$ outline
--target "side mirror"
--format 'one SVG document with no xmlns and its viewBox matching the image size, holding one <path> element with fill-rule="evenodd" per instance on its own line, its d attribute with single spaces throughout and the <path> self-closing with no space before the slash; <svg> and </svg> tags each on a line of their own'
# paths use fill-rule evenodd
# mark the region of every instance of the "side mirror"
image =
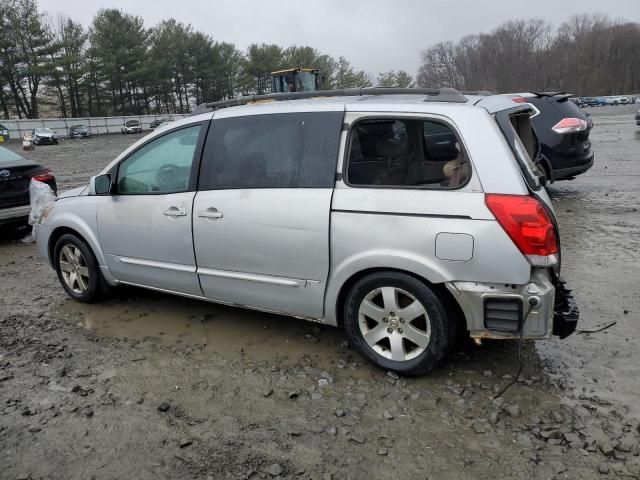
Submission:
<svg viewBox="0 0 640 480">
<path fill-rule="evenodd" d="M 105 195 L 111 193 L 111 178 L 109 174 L 105 174 L 96 176 L 90 178 L 90 195 Z"/>
</svg>

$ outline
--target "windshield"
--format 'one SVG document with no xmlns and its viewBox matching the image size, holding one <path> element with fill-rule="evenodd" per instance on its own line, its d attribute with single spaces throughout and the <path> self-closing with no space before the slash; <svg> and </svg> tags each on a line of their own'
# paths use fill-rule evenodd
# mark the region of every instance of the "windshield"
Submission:
<svg viewBox="0 0 640 480">
<path fill-rule="evenodd" d="M 139 125 L 139 121 L 137 120 L 130 120 L 126 122 L 126 126 L 129 127 L 137 126 Z"/>
<path fill-rule="evenodd" d="M 44 133 L 46 134 L 53 133 L 53 131 L 51 129 L 47 128 L 36 128 L 35 131 L 35 133 Z"/>
<path fill-rule="evenodd" d="M 11 162 L 19 160 L 22 160 L 22 157 L 21 157 L 12 151 L 6 148 L 2 147 L 0 147 L 0 163 L 7 162 Z"/>
</svg>

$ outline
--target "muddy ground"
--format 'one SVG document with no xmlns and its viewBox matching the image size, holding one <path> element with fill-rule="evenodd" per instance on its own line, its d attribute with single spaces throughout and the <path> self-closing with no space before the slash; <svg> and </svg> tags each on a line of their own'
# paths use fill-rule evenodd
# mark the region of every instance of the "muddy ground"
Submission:
<svg viewBox="0 0 640 480">
<path fill-rule="evenodd" d="M 284 317 L 235 309 L 127 288 L 100 305 L 81 305 L 69 299 L 35 248 L 20 241 L 25 232 L 3 228 L 0 234 L 0 479 L 149 479 L 153 478 L 208 479 L 279 478 L 348 479 L 640 478 L 639 434 L 640 388 L 638 338 L 640 315 L 640 129 L 633 122 L 634 107 L 593 108 L 596 163 L 591 171 L 571 182 L 560 182 L 550 187 L 560 221 L 563 250 L 563 271 L 581 307 L 581 330 L 617 323 L 603 332 L 525 343 L 523 378 L 496 402 L 491 398 L 517 372 L 516 349 L 512 343 L 487 342 L 480 347 L 466 345 L 437 370 L 422 378 L 400 378 L 375 368 L 350 351 L 340 330 Z M 58 146 L 42 147 L 27 155 L 53 168 L 62 188 L 80 185 L 138 136 L 115 136 L 63 142 Z"/>
</svg>

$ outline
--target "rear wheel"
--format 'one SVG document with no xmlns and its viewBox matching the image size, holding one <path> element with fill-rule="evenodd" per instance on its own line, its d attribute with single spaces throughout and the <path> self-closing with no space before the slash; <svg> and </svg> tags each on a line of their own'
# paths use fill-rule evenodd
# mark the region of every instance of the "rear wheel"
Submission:
<svg viewBox="0 0 640 480">
<path fill-rule="evenodd" d="M 54 248 L 54 264 L 60 282 L 68 295 L 76 300 L 84 302 L 94 302 L 100 299 L 102 295 L 106 290 L 107 286 L 103 278 L 97 261 L 89 246 L 80 238 L 72 234 L 64 234 L 58 240 Z"/>
<path fill-rule="evenodd" d="M 345 308 L 345 328 L 351 344 L 361 355 L 382 368 L 396 371 L 406 375 L 416 375 L 425 373 L 433 369 L 442 358 L 447 350 L 449 320 L 445 309 L 433 290 L 416 278 L 397 272 L 381 272 L 366 276 L 354 285 L 348 296 Z"/>
</svg>

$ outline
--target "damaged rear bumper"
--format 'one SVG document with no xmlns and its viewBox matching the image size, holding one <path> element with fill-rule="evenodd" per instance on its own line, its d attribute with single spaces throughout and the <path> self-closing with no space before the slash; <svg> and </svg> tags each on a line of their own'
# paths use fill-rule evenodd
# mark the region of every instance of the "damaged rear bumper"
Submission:
<svg viewBox="0 0 640 480">
<path fill-rule="evenodd" d="M 554 334 L 564 339 L 576 330 L 578 311 L 575 301 L 561 279 L 556 279 L 554 274 L 539 268 L 533 272 L 530 282 L 524 285 L 489 284 L 473 282 L 450 282 L 445 284 L 459 304 L 465 316 L 469 335 L 476 339 L 516 339 L 521 337 L 528 338 L 547 338 Z"/>
<path fill-rule="evenodd" d="M 553 328 L 552 333 L 562 339 L 566 338 L 573 333 L 576 329 L 579 318 L 579 310 L 574 298 L 571 294 L 571 290 L 569 290 L 565 287 L 566 283 L 560 277 L 554 282 L 555 290 L 554 315 L 553 322 Z"/>
</svg>

